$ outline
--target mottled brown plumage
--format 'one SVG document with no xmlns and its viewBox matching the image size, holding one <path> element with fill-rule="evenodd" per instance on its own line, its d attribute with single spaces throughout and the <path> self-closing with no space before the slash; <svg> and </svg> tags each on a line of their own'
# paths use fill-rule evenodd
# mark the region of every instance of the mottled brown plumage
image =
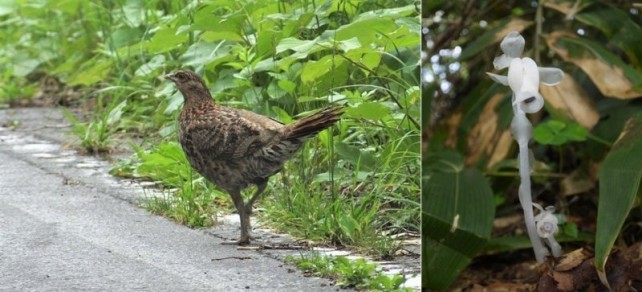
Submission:
<svg viewBox="0 0 642 292">
<path fill-rule="evenodd" d="M 252 205 L 266 188 L 269 177 L 280 171 L 285 163 L 303 144 L 305 140 L 338 121 L 343 109 L 337 106 L 329 107 L 307 117 L 287 125 L 249 111 L 222 106 L 215 103 L 202 79 L 195 73 L 188 71 L 181 71 L 165 77 L 174 82 L 184 97 L 184 105 L 179 118 L 179 140 L 191 165 L 204 177 L 230 194 L 241 219 L 241 237 L 238 244 L 249 244 L 250 238 Z M 241 197 L 241 190 L 255 184 L 258 189 L 246 204 Z"/>
</svg>

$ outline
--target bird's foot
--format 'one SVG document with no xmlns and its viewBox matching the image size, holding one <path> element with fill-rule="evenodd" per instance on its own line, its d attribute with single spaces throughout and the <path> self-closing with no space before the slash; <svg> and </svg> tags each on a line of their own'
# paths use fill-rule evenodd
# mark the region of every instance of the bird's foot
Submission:
<svg viewBox="0 0 642 292">
<path fill-rule="evenodd" d="M 225 245 L 232 245 L 245 246 L 250 244 L 252 239 L 253 240 L 260 239 L 260 237 L 253 236 L 249 236 L 245 239 L 241 239 L 234 241 L 225 241 L 220 244 Z"/>
<path fill-rule="evenodd" d="M 250 244 L 250 242 L 248 241 L 242 242 L 244 241 L 238 240 L 234 241 L 225 241 L 220 244 L 223 245 L 235 245 L 242 246 Z"/>
</svg>

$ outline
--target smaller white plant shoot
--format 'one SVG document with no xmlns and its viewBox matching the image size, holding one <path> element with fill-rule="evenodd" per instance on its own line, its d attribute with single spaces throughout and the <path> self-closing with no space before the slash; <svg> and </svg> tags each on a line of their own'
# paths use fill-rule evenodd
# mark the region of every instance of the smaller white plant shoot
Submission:
<svg viewBox="0 0 642 292">
<path fill-rule="evenodd" d="M 518 32 L 512 31 L 502 41 L 500 45 L 503 54 L 492 61 L 495 69 L 503 69 L 508 67 L 508 75 L 504 76 L 491 73 L 487 73 L 494 81 L 509 87 L 513 93 L 512 102 L 514 115 L 510 129 L 512 135 L 519 145 L 519 153 L 518 157 L 520 178 L 519 197 L 521 205 L 524 211 L 524 217 L 527 231 L 535 253 L 536 260 L 541 263 L 547 255 L 551 254 L 555 257 L 561 256 L 563 250 L 554 237 L 558 230 L 558 221 L 554 213 L 554 207 L 550 206 L 544 209 L 538 204 L 532 202 L 530 173 L 531 173 L 534 159 L 532 153 L 529 149 L 529 142 L 532 137 L 533 127 L 525 113 L 535 113 L 541 110 L 544 105 L 544 100 L 538 90 L 540 82 L 546 85 L 551 86 L 560 83 L 564 75 L 563 71 L 557 68 L 538 67 L 533 59 L 521 56 L 524 50 L 525 40 Z M 539 210 L 538 216 L 534 216 L 534 207 Z M 545 246 L 544 241 L 550 250 Z"/>
</svg>

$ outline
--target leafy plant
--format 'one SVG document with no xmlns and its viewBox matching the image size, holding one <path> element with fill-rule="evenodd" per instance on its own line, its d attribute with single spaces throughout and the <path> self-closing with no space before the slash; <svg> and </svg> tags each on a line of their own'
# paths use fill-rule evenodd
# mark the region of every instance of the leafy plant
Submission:
<svg viewBox="0 0 642 292">
<path fill-rule="evenodd" d="M 287 256 L 286 261 L 295 265 L 306 273 L 311 275 L 329 278 L 336 279 L 336 285 L 345 288 L 367 289 L 369 291 L 412 291 L 408 288 L 402 288 L 401 286 L 405 281 L 405 277 L 401 275 L 388 276 L 381 273 L 377 268 L 376 263 L 370 263 L 363 259 L 351 260 L 344 256 L 333 257 L 331 256 L 323 256 L 317 253 L 313 253 L 312 255 L 308 256 L 303 255 L 299 258 L 292 256 Z"/>
<path fill-rule="evenodd" d="M 135 139 L 135 155 L 114 165 L 112 174 L 156 181 L 164 190 L 162 196 L 150 196 L 148 206 L 152 211 L 192 226 L 211 225 L 212 212 L 216 207 L 229 205 L 229 198 L 193 173 L 176 142 L 176 120 L 184 98 L 159 76 L 181 69 L 192 69 L 205 79 L 217 103 L 250 110 L 288 123 L 331 102 L 346 105 L 345 115 L 337 128 L 321 133 L 300 151 L 279 176 L 271 180 L 267 195 L 258 203 L 267 210 L 261 220 L 275 228 L 315 240 L 353 247 L 380 257 L 390 257 L 400 244 L 389 235 L 419 231 L 420 214 L 419 121 L 419 35 L 418 0 L 391 1 L 387 0 L 305 2 L 232 0 L 213 1 L 119 0 L 100 3 L 79 0 L 57 1 L 27 1 L 19 6 L 10 1 L 0 12 L 1 22 L 0 67 L 3 71 L 0 99 L 3 103 L 21 88 L 29 88 L 26 95 L 38 88 L 33 84 L 41 75 L 54 77 L 62 83 L 61 91 L 71 90 L 80 94 L 76 98 L 86 112 L 67 113 L 83 148 L 91 152 L 106 151 L 124 140 Z"/>
<path fill-rule="evenodd" d="M 212 203 L 216 201 L 220 203 L 227 199 L 227 195 L 214 189 L 201 177 L 191 169 L 183 152 L 177 142 L 163 142 L 151 151 L 146 151 L 140 148 L 136 148 L 136 156 L 126 164 L 119 164 L 112 168 L 112 172 L 127 169 L 126 176 L 156 181 L 164 190 L 162 196 L 150 195 L 145 205 L 152 213 L 164 215 L 190 227 L 206 227 L 212 225 L 216 210 Z"/>
<path fill-rule="evenodd" d="M 81 147 L 90 153 L 101 153 L 110 151 L 112 142 L 111 137 L 117 130 L 124 108 L 128 102 L 123 101 L 98 117 L 94 121 L 88 122 L 81 122 L 68 109 L 62 109 L 65 116 L 73 125 L 73 131 L 80 140 Z"/>
</svg>

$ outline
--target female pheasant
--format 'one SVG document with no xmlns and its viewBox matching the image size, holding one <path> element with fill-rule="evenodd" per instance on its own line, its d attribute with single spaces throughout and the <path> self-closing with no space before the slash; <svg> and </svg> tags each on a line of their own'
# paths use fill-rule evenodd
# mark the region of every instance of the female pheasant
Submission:
<svg viewBox="0 0 642 292">
<path fill-rule="evenodd" d="M 215 103 L 204 82 L 196 73 L 188 71 L 180 71 L 164 77 L 174 82 L 184 98 L 184 105 L 179 117 L 179 140 L 190 164 L 199 173 L 220 188 L 229 193 L 239 214 L 241 223 L 241 237 L 237 244 L 242 245 L 249 244 L 251 231 L 250 218 L 253 204 L 266 188 L 269 177 L 279 172 L 285 163 L 302 146 L 306 139 L 329 127 L 339 120 L 343 109 L 339 106 L 331 106 L 307 117 L 286 125 L 264 116 L 249 111 L 222 106 Z M 258 188 L 248 202 L 243 201 L 241 190 L 255 184 Z"/>
</svg>

